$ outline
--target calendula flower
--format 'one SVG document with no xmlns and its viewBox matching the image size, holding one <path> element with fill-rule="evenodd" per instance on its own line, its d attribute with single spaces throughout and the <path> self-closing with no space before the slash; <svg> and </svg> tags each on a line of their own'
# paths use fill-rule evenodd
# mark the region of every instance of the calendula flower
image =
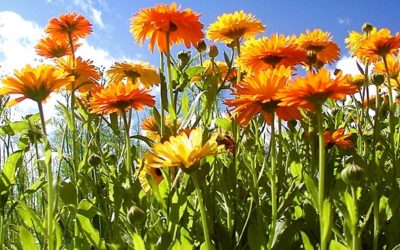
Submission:
<svg viewBox="0 0 400 250">
<path fill-rule="evenodd" d="M 35 46 L 36 52 L 39 55 L 48 58 L 59 58 L 67 55 L 71 55 L 72 54 L 70 45 L 65 39 L 63 40 L 59 40 L 52 37 L 46 37 L 42 39 L 41 39 L 37 45 Z M 74 50 L 75 50 L 81 45 L 75 42 L 73 44 Z"/>
<path fill-rule="evenodd" d="M 330 148 L 334 146 L 336 146 L 342 149 L 346 150 L 351 148 L 354 146 L 352 142 L 349 138 L 352 134 L 353 133 L 345 133 L 345 132 L 344 128 L 339 128 L 339 129 L 335 131 L 331 134 L 331 132 L 329 131 L 324 131 L 325 145 L 326 148 Z"/>
<path fill-rule="evenodd" d="M 398 33 L 392 36 L 388 29 L 380 29 L 375 33 L 369 35 L 368 39 L 364 39 L 360 44 L 359 49 L 360 56 L 367 57 L 370 59 L 370 62 L 374 62 L 379 59 L 388 55 L 397 55 L 400 47 L 400 36 Z"/>
<path fill-rule="evenodd" d="M 159 4 L 152 8 L 148 8 L 142 9 L 131 18 L 130 31 L 136 40 L 141 46 L 147 38 L 149 41 L 149 48 L 152 53 L 156 45 L 160 52 L 167 52 L 167 48 L 173 44 L 179 44 L 184 43 L 186 47 L 195 46 L 203 39 L 204 35 L 202 31 L 203 25 L 199 20 L 200 15 L 194 12 L 190 9 L 181 10 L 181 7 L 176 5 L 176 3 L 172 3 L 171 5 Z M 167 36 L 168 38 L 168 45 L 167 42 Z"/>
<path fill-rule="evenodd" d="M 243 68 L 251 72 L 282 66 L 288 67 L 292 67 L 306 60 L 305 52 L 296 45 L 296 36 L 288 36 L 273 34 L 269 37 L 264 37 L 260 39 L 252 39 L 245 41 L 244 45 L 242 48 L 241 55 L 238 59 L 238 64 Z"/>
<path fill-rule="evenodd" d="M 210 155 L 214 155 L 220 153 L 224 146 L 223 145 L 219 146 L 216 141 L 216 135 L 212 137 L 203 144 L 203 131 L 199 128 L 191 130 L 189 134 L 183 132 L 176 136 L 172 136 L 166 141 L 162 143 L 157 143 L 153 145 L 153 149 L 145 155 L 145 161 L 150 167 L 159 168 L 179 167 L 185 170 L 192 168 L 203 158 Z"/>
<path fill-rule="evenodd" d="M 92 31 L 92 25 L 85 17 L 74 12 L 60 15 L 58 18 L 52 18 L 45 29 L 45 32 L 54 38 L 59 40 L 83 38 L 87 37 Z"/>
<path fill-rule="evenodd" d="M 151 107 L 155 105 L 154 97 L 149 94 L 150 90 L 143 89 L 139 89 L 131 83 L 116 82 L 112 82 L 105 88 L 100 86 L 92 91 L 92 96 L 90 99 L 90 105 L 92 113 L 103 114 L 108 114 L 116 112 L 121 113 L 129 108 L 133 108 L 137 110 L 142 110 L 146 105 Z"/>
<path fill-rule="evenodd" d="M 0 89 L 0 95 L 9 95 L 11 94 L 22 95 L 8 102 L 7 106 L 11 106 L 26 99 L 30 99 L 40 103 L 44 102 L 52 92 L 58 91 L 62 87 L 70 83 L 72 79 L 66 76 L 64 72 L 56 69 L 56 68 L 50 65 L 41 65 L 35 68 L 28 65 L 20 71 L 15 70 L 13 75 L 7 77 L 2 81 L 3 85 Z"/>
<path fill-rule="evenodd" d="M 261 22 L 261 21 L 257 19 L 251 14 L 247 14 L 242 11 L 235 11 L 237 12 L 222 15 L 217 18 L 216 22 L 212 23 L 209 27 L 207 31 L 207 35 L 208 39 L 220 42 L 226 43 L 230 43 L 234 41 L 238 41 L 243 38 L 244 39 L 252 38 L 256 35 L 265 31 L 265 26 Z"/>
<path fill-rule="evenodd" d="M 100 78 L 100 75 L 96 68 L 93 64 L 93 60 L 84 60 L 80 57 L 77 57 L 74 62 L 73 56 L 68 56 L 70 57 L 58 59 L 56 62 L 57 66 L 64 70 L 69 75 L 74 77 L 75 81 L 67 86 L 68 91 L 73 91 L 73 87 L 81 92 L 85 92 L 90 90 L 97 86 L 97 82 Z"/>
<path fill-rule="evenodd" d="M 355 74 L 357 75 L 349 75 L 345 76 L 347 77 L 348 84 L 355 86 L 357 86 L 357 88 L 361 88 L 365 83 L 365 76 L 360 74 Z"/>
<path fill-rule="evenodd" d="M 316 29 L 312 31 L 308 30 L 307 29 L 305 34 L 301 34 L 298 39 L 297 42 L 300 47 L 304 49 L 309 57 L 316 55 L 316 62 L 311 63 L 318 63 L 320 62 L 324 64 L 327 63 L 331 63 L 334 61 L 339 59 L 340 49 L 337 44 L 333 41 L 331 36 L 329 32 L 325 32 L 320 29 Z"/>
<path fill-rule="evenodd" d="M 372 58 L 366 57 L 360 52 L 360 46 L 364 41 L 368 40 L 370 36 L 375 34 L 378 30 L 374 27 L 367 33 L 360 33 L 355 31 L 351 31 L 348 36 L 345 40 L 346 45 L 347 43 L 347 47 L 353 56 L 357 57 L 359 60 L 365 64 L 379 60 L 380 59 L 376 56 L 372 56 Z"/>
<path fill-rule="evenodd" d="M 389 74 L 391 79 L 395 79 L 395 80 L 399 77 L 400 71 L 400 65 L 399 58 L 400 57 L 391 55 L 386 58 Z M 383 75 L 387 74 L 386 73 L 386 69 L 383 61 L 380 61 L 376 62 L 374 67 L 373 72 L 382 74 Z"/>
<path fill-rule="evenodd" d="M 221 61 L 215 61 L 213 64 L 211 60 L 205 60 L 202 65 L 205 69 L 203 73 L 204 76 L 209 76 L 212 74 L 218 75 L 221 81 L 227 78 L 228 82 L 231 78 L 234 70 L 232 69 L 231 68 L 230 73 L 227 77 L 228 69 L 229 69 L 226 63 Z M 196 82 L 201 80 L 201 75 L 199 74 L 192 77 L 191 82 Z"/>
<path fill-rule="evenodd" d="M 156 184 L 158 184 L 163 180 L 163 176 L 160 169 L 158 168 L 154 168 L 150 167 L 147 165 L 142 163 L 142 160 L 139 160 L 137 166 L 136 175 L 142 187 L 142 188 L 145 192 L 149 192 L 151 188 L 149 184 L 147 179 L 148 177 L 146 176 L 150 176 L 153 179 Z"/>
<path fill-rule="evenodd" d="M 332 79 L 329 70 L 323 68 L 317 73 L 307 72 L 306 76 L 297 78 L 286 87 L 279 91 L 278 95 L 282 102 L 278 105 L 299 107 L 309 110 L 313 110 L 317 107 L 321 106 L 327 99 L 342 100 L 346 95 L 355 93 L 357 91 L 357 87 L 349 83 L 347 76 L 343 76 L 341 72 L 337 74 L 336 78 Z"/>
<path fill-rule="evenodd" d="M 278 91 L 287 85 L 287 83 L 291 76 L 291 69 L 282 66 L 278 69 L 267 69 L 266 71 L 262 71 L 252 76 L 247 76 L 242 82 L 234 85 L 235 89 L 233 93 L 235 95 L 235 99 L 227 100 L 224 102 L 230 107 L 234 107 L 234 111 L 237 115 L 237 120 L 242 126 L 246 126 L 254 116 L 260 113 L 264 115 L 268 124 L 272 123 L 271 122 L 272 115 L 276 113 L 279 118 L 286 120 L 302 118 L 300 113 L 297 108 L 281 105 L 283 106 L 278 106 L 281 100 L 276 95 Z"/>
<path fill-rule="evenodd" d="M 107 71 L 107 75 L 110 77 L 111 81 L 117 81 L 117 82 L 125 80 L 137 86 L 141 85 L 146 88 L 150 88 L 154 85 L 157 85 L 160 81 L 160 77 L 157 69 L 149 64 L 148 62 L 143 62 L 139 61 L 134 63 L 132 62 L 128 62 L 116 63 Z"/>
</svg>

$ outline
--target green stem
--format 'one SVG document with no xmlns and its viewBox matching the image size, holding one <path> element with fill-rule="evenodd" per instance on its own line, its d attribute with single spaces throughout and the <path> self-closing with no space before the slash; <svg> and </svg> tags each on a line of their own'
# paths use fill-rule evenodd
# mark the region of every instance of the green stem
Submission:
<svg viewBox="0 0 400 250">
<path fill-rule="evenodd" d="M 373 208 L 374 221 L 373 238 L 373 250 L 377 250 L 378 248 L 379 227 L 379 204 L 376 187 L 372 182 L 371 187 L 372 194 Z"/>
<path fill-rule="evenodd" d="M 173 90 L 172 77 L 171 61 L 170 42 L 170 32 L 168 32 L 166 33 L 167 53 L 166 52 L 167 60 L 168 80 L 168 85 L 170 100 L 169 104 L 171 105 L 172 109 L 170 112 L 171 112 L 172 110 L 173 114 L 171 114 L 173 119 L 172 124 L 173 122 L 173 133 L 176 134 L 177 128 L 176 109 L 174 94 Z"/>
<path fill-rule="evenodd" d="M 351 192 L 354 204 L 354 212 L 356 221 L 354 223 L 353 221 L 353 226 L 352 245 L 352 250 L 357 250 L 361 249 L 360 246 L 360 239 L 358 229 L 358 218 L 359 216 L 358 211 L 357 192 L 356 193 L 357 187 L 351 186 Z"/>
<path fill-rule="evenodd" d="M 5 249 L 4 234 L 6 226 L 3 224 L 5 224 L 4 222 L 4 218 L 5 212 L 3 207 L 0 216 L 0 250 L 4 250 Z"/>
<path fill-rule="evenodd" d="M 131 171 L 131 165 L 132 163 L 130 137 L 130 128 L 127 120 L 126 113 L 125 111 L 122 111 L 122 115 L 124 124 L 125 134 L 125 148 L 126 158 L 125 162 L 126 172 L 129 177 L 132 183 L 132 178 L 133 174 Z"/>
<path fill-rule="evenodd" d="M 271 156 L 270 154 L 271 160 L 271 176 L 270 180 L 271 184 L 271 207 L 272 205 L 271 223 L 270 234 L 268 244 L 268 249 L 271 249 L 275 233 L 277 221 L 277 197 L 276 176 L 276 145 L 275 124 L 275 115 L 271 113 L 271 135 L 270 142 Z"/>
<path fill-rule="evenodd" d="M 54 242 L 53 238 L 54 226 L 53 222 L 54 220 L 54 205 L 55 199 L 53 183 L 53 174 L 51 164 L 51 154 L 49 157 L 46 152 L 51 149 L 47 138 L 46 127 L 43 109 L 42 103 L 38 101 L 38 106 L 39 110 L 42 129 L 45 147 L 45 161 L 47 172 L 47 193 L 48 197 L 47 218 L 47 230 L 48 250 L 54 250 Z"/>
<path fill-rule="evenodd" d="M 207 220 L 207 216 L 204 205 L 202 192 L 199 185 L 196 173 L 192 173 L 191 175 L 195 188 L 197 195 L 198 200 L 200 208 L 201 218 L 203 230 L 203 232 L 205 240 L 205 247 L 207 250 L 211 250 L 212 248 L 212 244 L 210 240 L 208 226 Z"/>
<path fill-rule="evenodd" d="M 327 239 L 324 239 L 323 230 L 323 220 L 324 222 L 322 210 L 323 212 L 323 206 L 325 198 L 325 142 L 323 126 L 323 121 L 322 106 L 318 106 L 316 111 L 317 119 L 318 134 L 319 142 L 319 171 L 318 196 L 319 206 L 320 232 L 321 242 L 320 246 L 321 246 L 320 250 L 326 250 L 327 248 Z"/>
<path fill-rule="evenodd" d="M 165 102 L 163 99 L 165 95 L 166 97 L 165 89 L 165 85 L 164 87 L 165 81 L 161 81 L 160 86 L 160 101 L 161 111 L 160 132 L 161 138 L 163 138 L 165 131 L 164 123 L 165 119 L 165 113 L 164 108 L 165 110 L 164 103 Z M 162 52 L 160 52 L 160 75 L 161 73 L 164 77 L 165 76 L 164 71 L 164 57 Z"/>
</svg>

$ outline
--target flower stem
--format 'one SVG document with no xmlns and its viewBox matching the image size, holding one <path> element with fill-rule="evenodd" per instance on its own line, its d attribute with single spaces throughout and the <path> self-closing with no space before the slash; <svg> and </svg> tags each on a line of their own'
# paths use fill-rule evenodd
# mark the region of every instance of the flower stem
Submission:
<svg viewBox="0 0 400 250">
<path fill-rule="evenodd" d="M 205 240 L 205 247 L 207 250 L 211 250 L 212 248 L 212 244 L 210 240 L 208 226 L 207 220 L 207 216 L 204 205 L 203 199 L 202 192 L 199 185 L 197 177 L 197 175 L 195 172 L 191 174 L 191 175 L 195 188 L 197 195 L 198 200 L 200 208 L 201 218 L 203 230 L 203 232 Z"/>
<path fill-rule="evenodd" d="M 170 45 L 170 32 L 168 32 L 166 33 L 167 53 L 166 52 L 167 60 L 168 80 L 168 86 L 169 90 L 170 100 L 169 104 L 171 105 L 173 113 L 172 115 L 173 121 L 172 120 L 173 126 L 173 133 L 176 134 L 177 128 L 176 109 L 176 104 L 174 96 L 172 80 L 171 58 Z"/>
<path fill-rule="evenodd" d="M 320 233 L 321 241 L 320 246 L 320 250 L 326 250 L 327 248 L 327 239 L 324 239 L 323 230 L 323 220 L 324 222 L 323 215 L 323 206 L 325 198 L 325 140 L 323 130 L 323 121 L 322 106 L 319 106 L 316 111 L 317 119 L 317 123 L 319 143 L 319 169 L 318 198 L 319 204 Z"/>
<path fill-rule="evenodd" d="M 0 250 L 3 250 L 4 248 L 4 234 L 6 226 L 4 224 L 4 218 L 5 212 L 3 207 L 0 215 Z"/>
<path fill-rule="evenodd" d="M 275 233 L 277 221 L 277 200 L 276 171 L 276 144 L 275 123 L 275 115 L 271 113 L 271 136 L 270 140 L 271 156 L 271 176 L 270 180 L 271 184 L 271 204 L 272 208 L 271 219 L 271 225 L 268 244 L 268 249 L 271 249 Z"/>
<path fill-rule="evenodd" d="M 44 116 L 43 107 L 41 102 L 37 102 L 39 110 L 42 129 L 45 147 L 45 163 L 47 171 L 47 193 L 48 197 L 47 218 L 47 230 L 48 250 L 54 250 L 54 243 L 53 236 L 54 226 L 53 222 L 54 218 L 54 205 L 55 199 L 53 183 L 53 176 L 51 164 L 51 155 L 52 154 L 48 155 L 48 150 L 50 150 L 50 146 L 48 140 L 46 130 L 46 126 Z"/>
<path fill-rule="evenodd" d="M 354 223 L 353 221 L 353 226 L 352 245 L 352 250 L 359 250 L 360 248 L 360 239 L 358 229 L 358 216 L 359 218 L 358 211 L 358 207 L 357 196 L 357 192 L 356 194 L 357 187 L 351 186 L 351 192 L 354 204 L 354 213 L 356 221 Z"/>
<path fill-rule="evenodd" d="M 129 178 L 132 182 L 132 178 L 133 174 L 131 172 L 131 165 L 132 163 L 130 139 L 130 130 L 125 111 L 123 111 L 122 114 L 124 124 L 125 134 L 125 141 L 126 159 L 125 161 L 126 173 L 129 177 Z"/>
<path fill-rule="evenodd" d="M 374 183 L 372 183 L 371 186 L 372 195 L 373 209 L 374 220 L 373 239 L 373 250 L 377 250 L 378 248 L 379 227 L 379 204 L 376 187 Z"/>
</svg>

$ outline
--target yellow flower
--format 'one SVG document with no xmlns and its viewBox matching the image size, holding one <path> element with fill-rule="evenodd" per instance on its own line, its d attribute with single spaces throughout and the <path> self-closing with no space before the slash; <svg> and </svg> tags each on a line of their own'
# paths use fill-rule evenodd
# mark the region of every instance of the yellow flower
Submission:
<svg viewBox="0 0 400 250">
<path fill-rule="evenodd" d="M 257 19 L 251 14 L 247 14 L 242 11 L 237 12 L 222 15 L 218 17 L 216 22 L 212 23 L 209 27 L 207 31 L 207 37 L 211 40 L 217 41 L 225 43 L 230 43 L 237 40 L 240 40 L 241 38 L 246 39 L 254 37 L 255 35 L 261 33 L 265 30 L 265 26 Z"/>
<path fill-rule="evenodd" d="M 8 102 L 7 106 L 11 106 L 26 99 L 30 99 L 40 103 L 44 102 L 51 93 L 58 90 L 72 81 L 72 78 L 66 76 L 64 72 L 50 65 L 41 65 L 33 69 L 29 64 L 25 68 L 20 71 L 15 70 L 13 76 L 6 77 L 3 81 L 3 86 L 0 90 L 0 96 L 5 95 L 14 94 L 22 96 Z"/>
<path fill-rule="evenodd" d="M 139 61 L 140 62 L 133 63 L 127 62 L 117 63 L 108 70 L 107 73 L 111 80 L 117 82 L 123 81 L 125 79 L 132 84 L 136 86 L 140 84 L 145 88 L 149 88 L 154 85 L 157 85 L 160 81 L 160 77 L 156 68 L 152 66 L 147 62 L 143 62 Z"/>
<path fill-rule="evenodd" d="M 374 62 L 390 54 L 397 55 L 400 47 L 400 36 L 398 33 L 392 36 L 389 29 L 379 29 L 376 33 L 372 34 L 366 39 L 360 43 L 359 52 L 361 56 L 370 58 L 370 62 Z"/>
<path fill-rule="evenodd" d="M 393 55 L 386 57 L 389 74 L 391 79 L 396 79 L 399 77 L 400 73 L 400 66 L 399 57 L 397 56 L 391 56 Z M 383 74 L 381 75 L 385 75 L 386 73 L 386 71 L 385 66 L 383 61 L 380 61 L 375 64 L 375 66 L 372 72 Z"/>
<path fill-rule="evenodd" d="M 145 161 L 150 167 L 159 168 L 179 167 L 185 169 L 191 168 L 203 158 L 209 155 L 214 155 L 219 153 L 223 149 L 224 145 L 218 146 L 216 140 L 217 134 L 204 143 L 203 142 L 203 132 L 199 127 L 190 131 L 189 135 L 184 132 L 176 136 L 171 136 L 167 142 L 154 144 L 153 149 L 145 155 Z"/>
<path fill-rule="evenodd" d="M 368 63 L 369 58 L 360 53 L 360 45 L 364 42 L 362 41 L 368 40 L 370 35 L 372 35 L 376 34 L 377 30 L 374 26 L 368 34 L 356 32 L 357 31 L 351 31 L 348 36 L 345 40 L 346 45 L 347 43 L 347 47 L 353 56 L 357 57 L 360 60 L 365 64 Z M 375 56 L 372 61 L 376 61 L 377 57 Z"/>
<path fill-rule="evenodd" d="M 156 184 L 158 184 L 163 180 L 163 176 L 160 170 L 161 169 L 149 167 L 148 165 L 144 164 L 142 164 L 142 160 L 139 160 L 137 166 L 136 171 L 136 175 L 142 187 L 145 192 L 149 192 L 150 190 L 150 186 L 147 179 L 147 174 L 148 176 L 149 174 Z"/>
</svg>

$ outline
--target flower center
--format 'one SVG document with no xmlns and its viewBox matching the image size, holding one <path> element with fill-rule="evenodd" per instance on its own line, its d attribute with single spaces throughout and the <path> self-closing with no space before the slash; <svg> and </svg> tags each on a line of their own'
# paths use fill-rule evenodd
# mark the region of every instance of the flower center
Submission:
<svg viewBox="0 0 400 250">
<path fill-rule="evenodd" d="M 227 31 L 222 33 L 222 35 L 232 39 L 235 40 L 241 38 L 244 34 L 246 30 L 245 28 L 232 28 L 234 29 L 230 29 Z"/>
<path fill-rule="evenodd" d="M 325 49 L 325 46 L 321 45 L 309 45 L 305 48 L 308 50 L 314 51 L 315 52 L 319 52 L 324 49 Z"/>
<path fill-rule="evenodd" d="M 263 62 L 274 67 L 279 63 L 280 63 L 283 58 L 283 56 L 271 54 L 269 54 L 260 58 Z"/>
</svg>

